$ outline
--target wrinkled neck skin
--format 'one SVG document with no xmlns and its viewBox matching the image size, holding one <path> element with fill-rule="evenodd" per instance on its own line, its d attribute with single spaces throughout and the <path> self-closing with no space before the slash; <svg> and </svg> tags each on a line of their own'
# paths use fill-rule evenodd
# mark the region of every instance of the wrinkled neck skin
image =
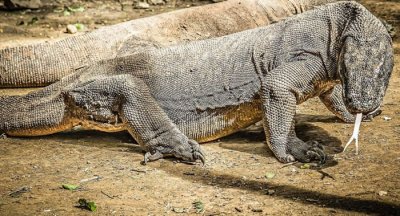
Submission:
<svg viewBox="0 0 400 216">
<path fill-rule="evenodd" d="M 328 77 L 330 77 L 334 79 L 339 82 L 342 82 L 340 72 L 340 63 L 342 59 L 341 53 L 347 37 L 351 37 L 362 40 L 361 36 L 362 37 L 368 37 L 368 34 L 372 28 L 371 25 L 375 24 L 375 21 L 369 12 L 364 9 L 354 5 L 345 5 L 345 4 L 341 7 L 331 7 L 330 14 L 333 15 L 340 15 L 338 16 L 331 16 L 328 22 L 332 23 L 330 31 L 330 40 L 335 42 L 329 45 L 330 51 L 334 55 L 330 55 L 331 59 L 326 64 L 331 66 L 327 69 Z"/>
<path fill-rule="evenodd" d="M 299 90 L 298 104 L 303 102 L 309 98 L 316 96 L 330 89 L 335 85 L 341 83 L 343 87 L 343 94 L 347 108 L 352 113 L 368 113 L 377 108 L 385 90 L 390 76 L 391 66 L 391 39 L 386 29 L 381 22 L 361 5 L 353 2 L 342 2 L 322 8 L 320 13 L 311 13 L 307 12 L 295 18 L 289 18 L 285 21 L 266 29 L 264 33 L 260 31 L 256 37 L 260 38 L 255 42 L 253 49 L 253 56 L 257 73 L 261 76 L 266 76 L 271 71 L 283 65 L 298 61 L 317 59 L 321 60 L 322 66 L 312 76 L 314 88 L 301 86 Z M 319 67 L 313 64 L 308 67 Z M 280 44 L 277 47 L 271 44 Z"/>
</svg>

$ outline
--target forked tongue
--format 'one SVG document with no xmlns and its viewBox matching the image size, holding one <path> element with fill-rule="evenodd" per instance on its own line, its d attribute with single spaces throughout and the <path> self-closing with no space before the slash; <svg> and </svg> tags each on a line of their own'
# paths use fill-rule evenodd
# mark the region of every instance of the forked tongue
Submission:
<svg viewBox="0 0 400 216">
<path fill-rule="evenodd" d="M 362 119 L 362 113 L 358 113 L 356 116 L 356 118 L 353 133 L 350 139 L 345 146 L 343 152 L 345 151 L 347 147 L 351 144 L 353 140 L 355 140 L 356 154 L 357 156 L 358 152 L 358 139 L 359 131 Z"/>
</svg>

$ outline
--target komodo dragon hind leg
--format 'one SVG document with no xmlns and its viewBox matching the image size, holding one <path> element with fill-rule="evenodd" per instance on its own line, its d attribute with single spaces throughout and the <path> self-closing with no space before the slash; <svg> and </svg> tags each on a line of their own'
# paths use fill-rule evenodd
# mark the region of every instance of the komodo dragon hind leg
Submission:
<svg viewBox="0 0 400 216">
<path fill-rule="evenodd" d="M 75 84 L 63 93 L 68 95 L 82 111 L 78 111 L 80 114 L 79 119 L 86 119 L 106 124 L 111 120 L 113 115 L 118 115 L 125 127 L 138 143 L 149 153 L 145 155 L 145 162 L 159 159 L 167 155 L 172 155 L 187 161 L 193 161 L 200 160 L 204 163 L 205 159 L 204 154 L 199 145 L 196 141 L 188 139 L 167 116 L 152 96 L 147 86 L 141 79 L 128 75 L 117 75 L 113 76 L 100 76 L 94 77 L 90 81 L 80 84 Z"/>
</svg>

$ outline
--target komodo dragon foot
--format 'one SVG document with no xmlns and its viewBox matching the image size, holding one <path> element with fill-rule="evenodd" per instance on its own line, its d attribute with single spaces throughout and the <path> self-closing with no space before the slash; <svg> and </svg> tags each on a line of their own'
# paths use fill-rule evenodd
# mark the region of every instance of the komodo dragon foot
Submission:
<svg viewBox="0 0 400 216">
<path fill-rule="evenodd" d="M 296 137 L 293 137 L 286 147 L 286 152 L 282 154 L 275 152 L 275 154 L 280 161 L 286 163 L 288 163 L 296 161 L 304 162 L 305 163 L 313 161 L 317 161 L 321 164 L 325 164 L 327 156 L 325 152 L 324 154 L 324 147 L 319 143 L 315 141 L 311 141 L 305 142 Z"/>
<path fill-rule="evenodd" d="M 326 161 L 327 156 L 324 152 L 324 148 L 321 144 L 316 141 L 312 141 L 304 142 L 301 140 L 297 138 L 297 141 L 288 145 L 288 147 L 287 151 L 297 159 L 298 161 L 303 162 L 309 162 L 315 160 L 320 162 L 318 163 L 324 164 Z"/>
<path fill-rule="evenodd" d="M 183 159 L 185 161 L 193 161 L 200 160 L 204 166 L 205 162 L 205 155 L 204 153 L 197 142 L 193 140 L 188 140 L 187 144 L 185 145 L 180 145 L 176 148 L 171 150 L 172 149 L 166 148 L 159 148 L 155 150 L 148 152 L 144 155 L 144 159 L 143 163 L 146 164 L 151 161 L 154 161 L 160 159 L 164 157 L 164 155 L 174 155 L 175 157 Z"/>
</svg>

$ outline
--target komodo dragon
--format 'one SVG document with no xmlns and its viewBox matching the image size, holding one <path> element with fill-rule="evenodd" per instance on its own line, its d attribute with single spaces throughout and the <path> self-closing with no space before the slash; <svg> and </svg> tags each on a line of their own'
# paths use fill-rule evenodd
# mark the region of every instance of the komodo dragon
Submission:
<svg viewBox="0 0 400 216">
<path fill-rule="evenodd" d="M 294 14 L 301 13 L 314 7 L 328 2 L 332 2 L 336 0 L 228 0 L 228 1 L 211 5 L 180 10 L 155 16 L 135 20 L 99 29 L 83 35 L 71 37 L 54 42 L 2 49 L 0 51 L 0 87 L 14 87 L 45 86 L 58 80 L 79 68 L 97 61 L 136 53 L 146 48 L 163 47 L 178 43 L 221 36 L 269 24 Z"/>
<path fill-rule="evenodd" d="M 314 142 L 304 142 L 297 137 L 294 130 L 295 106 L 317 95 L 340 117 L 345 109 L 354 114 L 359 113 L 367 114 L 379 107 L 385 93 L 393 67 L 392 40 L 382 23 L 360 4 L 353 2 L 339 2 L 297 15 L 279 23 L 222 37 L 189 43 L 160 49 L 144 51 L 134 55 L 103 61 L 81 69 L 50 86 L 24 96 L 0 97 L 0 130 L 11 136 L 31 136 L 55 133 L 80 125 L 85 128 L 111 132 L 115 131 L 128 130 L 137 142 L 146 150 L 145 161 L 156 160 L 168 154 L 189 161 L 205 158 L 197 142 L 211 141 L 235 132 L 262 119 L 268 145 L 280 162 L 323 160 L 325 156 L 322 147 Z M 340 82 L 343 86 L 343 98 L 329 97 Z"/>
</svg>

